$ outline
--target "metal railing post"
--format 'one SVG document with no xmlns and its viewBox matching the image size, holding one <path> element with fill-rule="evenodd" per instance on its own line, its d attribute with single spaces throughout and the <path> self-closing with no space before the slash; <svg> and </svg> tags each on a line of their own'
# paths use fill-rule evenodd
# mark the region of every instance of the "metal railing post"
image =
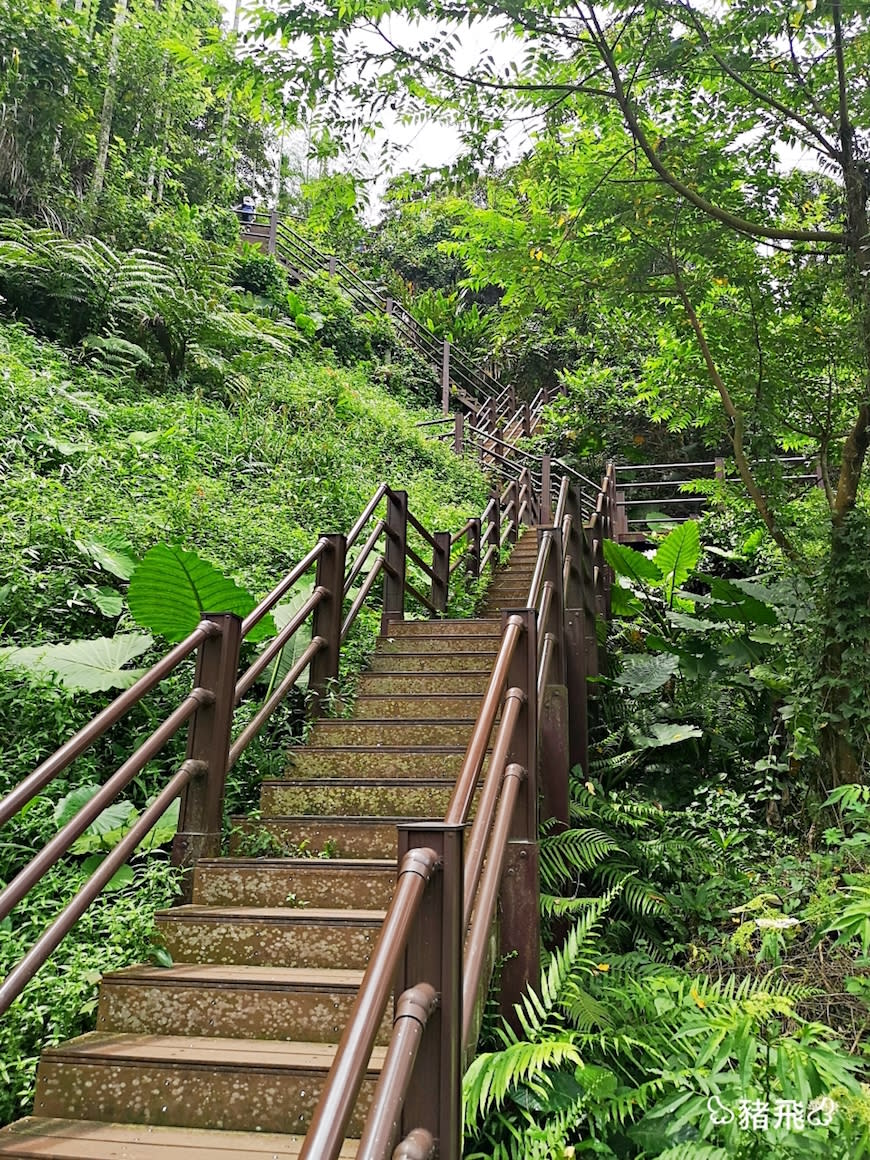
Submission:
<svg viewBox="0 0 870 1160">
<path fill-rule="evenodd" d="M 317 562 L 315 585 L 325 590 L 325 595 L 313 612 L 312 636 L 321 638 L 324 644 L 312 659 L 309 678 L 309 688 L 313 695 L 312 713 L 319 712 L 320 704 L 328 689 L 329 683 L 338 680 L 341 639 L 344 579 L 346 555 L 346 537 L 342 534 L 328 534 L 321 537 L 328 544 Z"/>
<path fill-rule="evenodd" d="M 518 520 L 519 512 L 519 488 L 516 480 L 512 480 L 508 486 L 508 505 L 513 504 L 512 513 L 513 528 L 508 532 L 507 541 L 510 544 L 515 544 L 518 538 L 519 530 L 519 524 Z"/>
<path fill-rule="evenodd" d="M 552 518 L 552 496 L 551 459 L 550 455 L 543 455 L 541 462 L 541 483 L 540 506 L 540 520 L 542 524 L 549 524 Z"/>
<path fill-rule="evenodd" d="M 494 501 L 492 515 L 492 529 L 490 538 L 487 547 L 491 544 L 495 549 L 495 563 L 498 564 L 500 559 L 501 543 L 501 520 L 502 514 L 500 493 L 497 487 L 492 494 Z"/>
<path fill-rule="evenodd" d="M 508 395 L 508 399 L 510 410 L 510 417 L 512 418 L 515 414 L 517 410 L 517 398 L 515 385 L 512 384 L 509 388 Z"/>
<path fill-rule="evenodd" d="M 474 518 L 469 521 L 468 547 L 467 558 L 468 574 L 475 580 L 480 576 L 481 552 L 481 518 Z"/>
<path fill-rule="evenodd" d="M 454 442 L 453 447 L 455 455 L 462 456 L 464 448 L 464 413 L 460 411 L 456 411 L 454 418 Z"/>
<path fill-rule="evenodd" d="M 267 244 L 267 253 L 272 254 L 276 253 L 277 243 L 277 231 L 279 219 L 279 213 L 274 209 L 269 212 L 269 230 Z"/>
<path fill-rule="evenodd" d="M 528 402 L 524 402 L 522 406 L 522 430 L 523 436 L 527 438 L 531 437 L 532 432 L 531 427 L 531 414 L 530 407 Z"/>
<path fill-rule="evenodd" d="M 232 613 L 205 613 L 202 618 L 220 626 L 220 634 L 203 639 L 197 654 L 194 686 L 213 692 L 214 700 L 197 708 L 188 729 L 186 760 L 202 764 L 202 771 L 192 778 L 182 795 L 178 827 L 172 846 L 172 863 L 190 869 L 199 858 L 219 856 L 222 835 L 223 803 L 235 699 L 235 686 L 239 663 L 241 618 Z M 189 900 L 192 890 L 192 875 L 186 874 L 182 886 L 182 895 Z"/>
<path fill-rule="evenodd" d="M 445 613 L 447 606 L 449 585 L 450 565 L 451 537 L 450 532 L 436 532 L 432 535 L 435 541 L 432 559 L 432 570 L 434 574 L 431 581 L 430 596 L 431 601 L 438 613 Z"/>
<path fill-rule="evenodd" d="M 521 689 L 524 699 L 514 731 L 507 759 L 527 771 L 516 802 L 501 888 L 500 952 L 505 958 L 502 969 L 500 1000 L 500 1012 L 515 1025 L 513 1009 L 528 985 L 538 983 L 540 965 L 539 853 L 538 849 L 537 654 L 536 612 L 533 608 L 503 612 L 503 627 L 510 617 L 522 617 L 524 627 L 512 660 L 507 680 L 507 687 Z"/>
<path fill-rule="evenodd" d="M 442 400 L 442 411 L 445 415 L 449 414 L 450 404 L 450 348 L 451 344 L 448 340 L 444 340 L 442 354 L 442 373 L 441 378 Z"/>
<path fill-rule="evenodd" d="M 401 1138 L 417 1128 L 428 1130 L 439 1142 L 438 1155 L 447 1160 L 457 1160 L 461 1155 L 462 1004 L 463 826 L 428 821 L 398 825 L 398 853 L 399 865 L 409 849 L 426 846 L 439 854 L 440 872 L 435 874 L 422 898 L 399 971 L 395 992 L 397 997 L 422 982 L 430 983 L 439 995 L 438 1005 L 430 1016 L 422 1039 L 396 1136 Z"/>
<path fill-rule="evenodd" d="M 565 648 L 563 569 L 563 550 L 561 529 L 554 527 L 538 527 L 538 547 L 548 531 L 553 540 L 543 578 L 543 586 L 551 585 L 551 597 L 546 621 L 538 626 L 538 655 L 542 656 L 543 644 L 549 638 L 550 659 L 547 678 L 539 695 L 539 771 L 542 794 L 542 817 L 555 819 L 567 828 L 569 821 L 569 760 L 567 672 Z"/>
<path fill-rule="evenodd" d="M 550 401 L 550 392 L 549 387 L 545 382 L 541 388 L 541 400 L 542 406 L 548 405 Z"/>
<path fill-rule="evenodd" d="M 330 277 L 336 276 L 337 270 L 337 257 L 333 255 L 328 256 L 327 271 Z"/>
<path fill-rule="evenodd" d="M 588 692 L 587 677 L 597 675 L 597 642 L 594 594 L 592 584 L 593 562 L 577 494 L 573 486 L 569 488 L 566 512 L 571 518 L 569 534 L 565 548 L 569 563 L 568 571 L 564 573 L 566 681 L 570 708 L 569 719 L 569 767 L 580 766 L 584 774 L 588 776 Z"/>
<path fill-rule="evenodd" d="M 406 492 L 389 490 L 387 494 L 387 508 L 385 520 L 386 540 L 384 556 L 384 582 L 381 633 L 386 635 L 390 621 L 404 619 L 404 609 L 408 512 L 408 497 Z"/>
</svg>

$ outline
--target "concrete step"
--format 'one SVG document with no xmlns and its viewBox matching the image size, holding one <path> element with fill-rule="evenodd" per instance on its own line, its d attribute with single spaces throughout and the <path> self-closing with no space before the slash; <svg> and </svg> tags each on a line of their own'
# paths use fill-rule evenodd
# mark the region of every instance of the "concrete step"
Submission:
<svg viewBox="0 0 870 1160">
<path fill-rule="evenodd" d="M 446 779 L 411 780 L 407 778 L 372 780 L 360 785 L 345 779 L 320 779 L 315 782 L 309 779 L 266 781 L 261 785 L 261 812 L 264 819 L 277 815 L 387 816 L 392 817 L 443 818 L 454 784 Z"/>
<path fill-rule="evenodd" d="M 396 880 L 396 863 L 390 860 L 326 859 L 313 857 L 304 859 L 226 858 L 198 861 L 194 872 L 193 903 L 202 906 L 282 907 L 288 905 L 288 900 L 314 907 L 347 907 L 351 909 L 386 909 L 392 896 Z"/>
<path fill-rule="evenodd" d="M 402 653 L 396 652 L 376 652 L 372 659 L 369 671 L 373 674 L 388 673 L 408 673 L 422 676 L 470 672 L 491 671 L 496 655 L 496 649 L 487 649 L 486 651 L 454 652 L 440 652 L 422 651 Z"/>
<path fill-rule="evenodd" d="M 398 747 L 415 747 L 438 746 L 459 747 L 467 744 L 476 715 L 469 710 L 470 715 L 463 719 L 427 720 L 390 720 L 386 721 L 353 719 L 320 721 L 315 725 L 311 735 L 312 744 L 323 747 L 355 745 L 376 748 L 381 746 Z"/>
<path fill-rule="evenodd" d="M 155 925 L 162 941 L 175 963 L 199 963 L 320 968 L 359 969 L 367 962 L 375 943 L 384 915 L 382 910 L 291 908 L 206 907 L 190 904 L 156 912 Z"/>
<path fill-rule="evenodd" d="M 298 1160 L 304 1136 L 262 1132 L 255 1134 L 187 1128 L 171 1128 L 123 1123 L 103 1123 L 93 1120 L 29 1117 L 0 1130 L 0 1155 L 6 1160 Z M 338 1160 L 354 1160 L 357 1154 L 359 1140 L 348 1140 L 342 1147 Z"/>
<path fill-rule="evenodd" d="M 388 780 L 398 778 L 423 778 L 454 781 L 460 770 L 466 747 L 460 746 L 432 746 L 412 748 L 348 746 L 338 747 L 302 747 L 292 750 L 286 774 L 292 780 L 303 779 L 340 778 L 358 782 Z"/>
<path fill-rule="evenodd" d="M 481 700 L 481 693 L 473 692 L 458 694 L 434 693 L 386 694 L 373 694 L 365 693 L 357 697 L 354 707 L 354 719 L 381 720 L 399 719 L 410 720 L 473 720 L 477 717 Z"/>
<path fill-rule="evenodd" d="M 179 964 L 167 969 L 140 965 L 106 975 L 101 981 L 97 1031 L 142 1035 L 206 1036 L 233 1039 L 338 1042 L 361 983 L 363 970 L 305 969 L 198 964 Z M 391 1020 L 386 1016 L 378 1042 L 388 1043 Z"/>
<path fill-rule="evenodd" d="M 311 851 L 328 850 L 333 857 L 358 859 L 395 859 L 397 855 L 397 840 L 396 825 L 403 818 L 350 818 L 289 816 L 264 819 L 252 823 L 239 820 L 235 827 L 241 832 L 246 826 L 255 826 L 271 835 L 274 841 L 292 852 L 305 842 Z M 231 853 L 238 844 L 237 838 L 231 842 Z"/>
<path fill-rule="evenodd" d="M 399 672 L 363 673 L 358 685 L 358 697 L 378 696 L 439 695 L 450 695 L 476 693 L 480 696 L 486 691 L 491 669 L 486 668 L 466 673 L 459 672 L 425 675 Z"/>
<path fill-rule="evenodd" d="M 94 1032 L 43 1052 L 39 1066 L 34 1115 L 197 1128 L 252 1132 L 304 1133 L 335 1053 L 334 1045 L 326 1044 L 170 1036 L 140 1036 Z M 375 1048 L 349 1129 L 350 1136 L 360 1136 L 385 1049 Z"/>
<path fill-rule="evenodd" d="M 456 654 L 454 653 L 488 653 L 494 655 L 497 651 L 501 633 L 488 618 L 480 622 L 488 630 L 464 635 L 460 634 L 442 635 L 435 633 L 428 635 L 419 634 L 405 635 L 381 639 L 378 644 L 377 656 L 391 656 L 417 652 Z"/>
</svg>

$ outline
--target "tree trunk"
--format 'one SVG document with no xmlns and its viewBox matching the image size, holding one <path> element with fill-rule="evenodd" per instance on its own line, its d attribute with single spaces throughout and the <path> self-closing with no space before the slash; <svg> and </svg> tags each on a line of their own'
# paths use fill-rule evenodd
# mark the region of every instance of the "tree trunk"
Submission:
<svg viewBox="0 0 870 1160">
<path fill-rule="evenodd" d="M 126 20 L 129 0 L 117 0 L 108 57 L 106 83 L 104 94 L 96 159 L 90 193 L 91 205 L 95 204 L 102 191 L 105 180 L 108 152 L 111 133 L 118 77 L 121 33 Z"/>
</svg>

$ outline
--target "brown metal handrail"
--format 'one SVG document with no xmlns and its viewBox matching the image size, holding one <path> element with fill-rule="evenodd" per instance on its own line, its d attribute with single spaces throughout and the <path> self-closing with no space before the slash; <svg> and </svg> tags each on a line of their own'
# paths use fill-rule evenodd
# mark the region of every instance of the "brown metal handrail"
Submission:
<svg viewBox="0 0 870 1160">
<path fill-rule="evenodd" d="M 381 1021 L 399 960 L 404 951 L 408 933 L 425 889 L 439 865 L 438 855 L 431 849 L 418 847 L 408 853 L 399 869 L 397 885 L 335 1057 L 300 1153 L 299 1160 L 335 1160 L 344 1141 L 347 1124 L 353 1110 Z"/>
<path fill-rule="evenodd" d="M 0 826 L 16 814 L 61 772 L 124 716 L 196 649 L 204 639 L 219 633 L 220 629 L 211 622 L 202 621 L 190 635 L 172 649 L 130 687 L 116 698 L 0 801 Z"/>
<path fill-rule="evenodd" d="M 315 693 L 338 672 L 339 650 L 380 574 L 389 576 L 394 590 L 390 598 L 385 584 L 384 608 L 401 617 L 406 591 L 434 615 L 441 615 L 446 606 L 451 536 L 447 533 L 431 533 L 408 511 L 405 497 L 384 484 L 378 488 L 347 536 L 324 535 L 243 620 L 230 614 L 208 614 L 195 629 L 0 801 L 0 822 L 12 817 L 197 650 L 198 662 L 193 691 L 179 703 L 64 826 L 0 893 L 0 920 L 11 912 L 106 808 L 188 722 L 188 756 L 153 803 L 146 808 L 129 832 L 136 840 L 123 839 L 15 967 L 0 989 L 3 1010 L 13 1001 L 117 869 L 180 793 L 193 795 L 182 808 L 173 859 L 186 865 L 203 851 L 219 851 L 223 786 L 226 775 L 309 667 Z M 318 570 L 312 594 L 244 671 L 239 673 L 239 643 L 314 565 Z M 309 619 L 313 619 L 312 640 L 236 738 L 231 738 L 233 710 Z M 354 544 L 385 499 L 388 517 L 379 519 L 353 563 L 345 570 L 347 542 Z M 343 602 L 350 597 L 366 563 L 385 532 L 394 547 L 376 558 L 343 619 Z M 404 572 L 408 561 L 432 579 L 432 598 L 417 589 Z M 431 566 L 407 542 L 408 524 L 434 549 Z"/>
</svg>

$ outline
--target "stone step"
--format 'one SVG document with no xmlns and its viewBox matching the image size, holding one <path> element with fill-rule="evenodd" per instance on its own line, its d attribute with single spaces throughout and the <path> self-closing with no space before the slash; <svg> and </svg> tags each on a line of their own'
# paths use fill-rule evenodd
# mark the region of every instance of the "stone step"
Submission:
<svg viewBox="0 0 870 1160">
<path fill-rule="evenodd" d="M 485 619 L 451 619 L 399 620 L 390 622 L 388 632 L 379 639 L 378 647 L 385 641 L 407 638 L 425 638 L 451 636 L 469 637 L 477 635 L 486 636 L 491 633 L 491 623 Z"/>
<path fill-rule="evenodd" d="M 406 635 L 380 639 L 377 648 L 377 656 L 391 656 L 419 652 L 452 654 L 461 653 L 488 653 L 493 657 L 497 651 L 501 633 L 493 624 L 490 619 L 480 622 L 486 626 L 486 632 L 464 635 L 439 635 L 435 633 L 427 636 L 422 634 Z"/>
<path fill-rule="evenodd" d="M 311 851 L 327 850 L 332 855 L 343 859 L 354 858 L 396 859 L 397 854 L 397 838 L 396 825 L 403 818 L 350 818 L 290 816 L 264 819 L 251 823 L 243 819 L 235 820 L 237 833 L 252 825 L 267 832 L 277 844 L 284 846 L 291 853 L 304 842 Z M 231 841 L 231 853 L 235 842 Z"/>
<path fill-rule="evenodd" d="M 136 966 L 102 977 L 97 1024 L 97 1031 L 143 1035 L 203 1036 L 236 1039 L 303 1041 L 338 1043 L 362 979 L 363 970 L 305 969 L 198 964 L 179 964 L 169 968 Z M 378 1042 L 388 1043 L 391 1019 L 386 1016 Z"/>
<path fill-rule="evenodd" d="M 29 1117 L 0 1130 L 0 1155 L 6 1160 L 298 1160 L 304 1136 L 262 1132 L 255 1134 L 187 1128 L 171 1128 L 122 1123 L 103 1123 L 93 1120 Z M 357 1154 L 359 1140 L 347 1140 L 339 1153 L 339 1160 L 354 1160 Z"/>
<path fill-rule="evenodd" d="M 429 693 L 424 694 L 412 693 L 400 695 L 394 694 L 371 694 L 366 692 L 357 697 L 354 707 L 354 719 L 383 720 L 395 719 L 416 720 L 473 720 L 477 717 L 482 695 L 476 692 L 459 694 Z"/>
<path fill-rule="evenodd" d="M 391 672 L 376 673 L 366 672 L 359 680 L 358 697 L 393 695 L 391 696 L 405 696 L 413 694 L 428 695 L 450 695 L 474 693 L 482 695 L 487 687 L 490 675 L 490 668 L 464 673 L 458 672 L 424 675 L 413 673 Z"/>
<path fill-rule="evenodd" d="M 423 651 L 403 653 L 391 652 L 376 652 L 372 659 L 369 671 L 373 674 L 390 673 L 407 673 L 426 676 L 453 673 L 491 671 L 495 658 L 496 650 L 466 652 L 435 652 Z"/>
<path fill-rule="evenodd" d="M 406 778 L 373 780 L 361 785 L 345 779 L 321 779 L 315 782 L 309 779 L 264 781 L 261 787 L 261 814 L 264 819 L 277 815 L 390 816 L 401 816 L 421 818 L 443 818 L 453 789 L 453 781 L 446 779 L 411 780 Z"/>
<path fill-rule="evenodd" d="M 415 747 L 438 746 L 459 747 L 467 744 L 477 714 L 471 711 L 469 716 L 460 720 L 390 720 L 386 721 L 353 719 L 333 720 L 321 720 L 315 726 L 311 734 L 311 744 L 322 747 L 355 745 L 376 748 L 381 746 L 400 747 Z"/>
<path fill-rule="evenodd" d="M 303 859 L 225 858 L 198 861 L 194 872 L 193 903 L 203 906 L 283 907 L 290 901 L 316 907 L 347 907 L 351 909 L 386 909 L 392 896 L 396 880 L 396 865 L 394 860 L 327 859 L 312 857 Z"/>
<path fill-rule="evenodd" d="M 156 913 L 155 924 L 161 939 L 174 962 L 317 968 L 359 969 L 366 964 L 374 946 L 384 915 L 382 910 L 291 908 L 206 907 L 189 904 Z"/>
<path fill-rule="evenodd" d="M 411 780 L 418 778 L 454 781 L 460 770 L 466 749 L 464 746 L 431 746 L 414 748 L 369 746 L 317 747 L 300 747 L 292 751 L 286 774 L 292 780 L 304 779 L 339 778 L 359 782 L 407 778 Z"/>
<path fill-rule="evenodd" d="M 335 1053 L 335 1045 L 327 1044 L 171 1036 L 141 1036 L 92 1032 L 58 1047 L 44 1050 L 39 1065 L 34 1115 L 182 1127 L 253 1132 L 304 1133 Z M 348 1133 L 359 1137 L 385 1052 L 379 1046 L 374 1049 Z"/>
</svg>

